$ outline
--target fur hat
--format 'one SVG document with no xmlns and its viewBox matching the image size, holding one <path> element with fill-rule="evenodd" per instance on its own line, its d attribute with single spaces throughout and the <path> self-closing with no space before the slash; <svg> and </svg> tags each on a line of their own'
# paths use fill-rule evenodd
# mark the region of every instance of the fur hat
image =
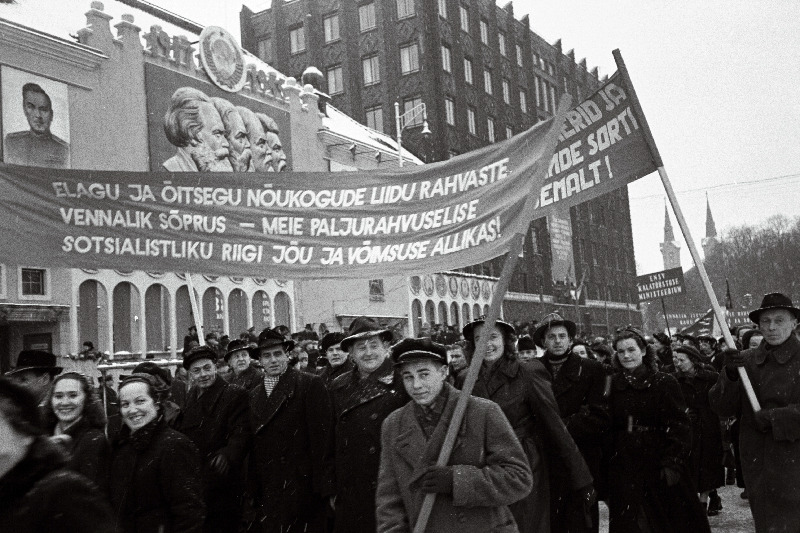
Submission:
<svg viewBox="0 0 800 533">
<path fill-rule="evenodd" d="M 319 345 L 319 350 L 321 355 L 325 355 L 328 349 L 331 347 L 341 343 L 346 337 L 344 333 L 338 332 L 331 332 L 324 335 Z"/>
</svg>

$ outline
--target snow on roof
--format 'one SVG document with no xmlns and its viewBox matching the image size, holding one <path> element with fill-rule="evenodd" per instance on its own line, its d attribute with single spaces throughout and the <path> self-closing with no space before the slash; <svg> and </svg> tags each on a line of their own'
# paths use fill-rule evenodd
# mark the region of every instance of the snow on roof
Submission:
<svg viewBox="0 0 800 533">
<path fill-rule="evenodd" d="M 398 144 L 392 137 L 372 129 L 356 121 L 352 118 L 341 111 L 330 105 L 326 106 L 327 116 L 322 119 L 323 126 L 332 132 L 348 137 L 357 142 L 385 152 L 390 152 L 396 154 L 398 151 Z M 404 149 L 403 153 L 404 159 L 411 160 L 416 164 L 423 164 L 423 162 L 408 151 Z"/>
</svg>

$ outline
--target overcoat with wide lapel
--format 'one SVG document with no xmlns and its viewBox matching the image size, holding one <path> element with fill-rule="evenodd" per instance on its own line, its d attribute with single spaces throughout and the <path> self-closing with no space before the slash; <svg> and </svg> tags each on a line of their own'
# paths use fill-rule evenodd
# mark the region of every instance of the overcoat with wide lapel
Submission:
<svg viewBox="0 0 800 533">
<path fill-rule="evenodd" d="M 523 498 L 530 492 L 532 484 L 531 472 L 524 452 L 510 425 L 496 403 L 471 396 L 448 464 L 453 466 L 453 495 L 438 494 L 426 531 L 440 533 L 515 533 L 519 531 L 508 505 Z M 427 440 L 414 414 L 414 403 L 410 402 L 387 418 L 383 426 L 380 474 L 376 500 L 379 533 L 404 533 L 410 531 L 416 521 L 425 496 L 418 488 L 418 480 L 428 467 L 435 464 L 461 392 L 451 389 L 439 423 Z"/>
<path fill-rule="evenodd" d="M 254 440 L 251 464 L 257 487 L 257 496 L 266 516 L 264 523 L 270 531 L 322 531 L 324 499 L 333 494 L 332 479 L 332 430 L 333 416 L 329 397 L 321 379 L 317 376 L 289 368 L 280 378 L 272 393 L 268 397 L 263 383 L 250 392 L 250 417 Z"/>
<path fill-rule="evenodd" d="M 393 367 L 392 360 L 388 357 L 380 367 L 368 377 L 361 377 L 357 368 L 340 376 L 331 385 L 330 390 L 333 400 L 335 419 L 335 452 L 336 508 L 335 531 L 339 533 L 375 533 L 375 496 L 380 458 L 381 436 L 381 425 L 389 414 L 410 400 Z"/>
</svg>

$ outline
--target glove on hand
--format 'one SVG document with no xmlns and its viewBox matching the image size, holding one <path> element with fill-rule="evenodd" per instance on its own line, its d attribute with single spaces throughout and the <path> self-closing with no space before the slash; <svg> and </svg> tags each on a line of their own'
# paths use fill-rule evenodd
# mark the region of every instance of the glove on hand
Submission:
<svg viewBox="0 0 800 533">
<path fill-rule="evenodd" d="M 757 428 L 760 432 L 767 432 L 771 429 L 772 425 L 771 417 L 769 410 L 762 409 L 754 413 L 754 421 Z"/>
<path fill-rule="evenodd" d="M 423 493 L 453 494 L 453 471 L 452 467 L 446 466 L 430 466 L 420 479 L 420 488 Z"/>
<path fill-rule="evenodd" d="M 738 380 L 738 368 L 745 366 L 746 359 L 740 351 L 734 348 L 725 348 L 722 352 L 724 359 L 725 370 L 727 375 L 730 380 L 734 381 Z"/>
<path fill-rule="evenodd" d="M 661 472 L 661 479 L 664 479 L 668 487 L 671 487 L 676 485 L 680 479 L 680 473 L 676 470 L 670 467 L 662 467 Z"/>
</svg>

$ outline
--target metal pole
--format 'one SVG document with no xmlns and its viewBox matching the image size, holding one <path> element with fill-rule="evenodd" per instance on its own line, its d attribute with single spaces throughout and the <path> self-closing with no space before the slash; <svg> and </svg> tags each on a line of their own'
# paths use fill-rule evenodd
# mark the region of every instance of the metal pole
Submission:
<svg viewBox="0 0 800 533">
<path fill-rule="evenodd" d="M 402 134 L 401 119 L 399 109 L 399 102 L 396 101 L 394 104 L 395 108 L 396 128 L 397 133 L 398 151 L 398 161 L 399 167 L 403 167 L 402 144 Z"/>
<path fill-rule="evenodd" d="M 667 311 L 666 311 L 664 298 L 661 298 L 662 310 L 664 315 L 666 327 L 667 329 L 668 335 L 671 340 L 671 330 L 668 322 Z"/>
</svg>

